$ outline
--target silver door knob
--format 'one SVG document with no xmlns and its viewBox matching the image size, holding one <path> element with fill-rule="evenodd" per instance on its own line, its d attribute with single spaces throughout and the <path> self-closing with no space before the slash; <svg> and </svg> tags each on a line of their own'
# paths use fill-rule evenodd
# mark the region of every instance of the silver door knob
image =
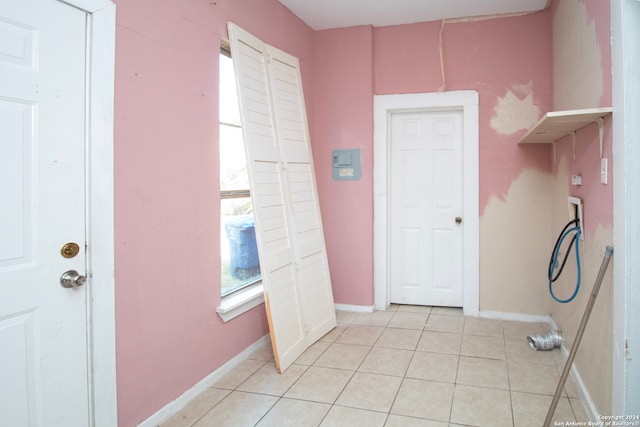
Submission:
<svg viewBox="0 0 640 427">
<path fill-rule="evenodd" d="M 60 283 L 63 288 L 73 288 L 80 287 L 84 285 L 86 281 L 86 277 L 81 275 L 75 270 L 70 270 L 62 274 L 60 278 Z"/>
<path fill-rule="evenodd" d="M 458 225 L 462 223 L 462 218 L 458 216 L 458 217 L 455 218 L 455 223 L 458 224 Z"/>
</svg>

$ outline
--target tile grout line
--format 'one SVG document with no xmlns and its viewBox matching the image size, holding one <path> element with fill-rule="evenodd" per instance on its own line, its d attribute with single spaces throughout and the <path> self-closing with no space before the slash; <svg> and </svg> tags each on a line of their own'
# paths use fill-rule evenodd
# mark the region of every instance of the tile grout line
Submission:
<svg viewBox="0 0 640 427">
<path fill-rule="evenodd" d="M 402 385 L 407 378 L 407 374 L 411 365 L 415 359 L 421 341 L 427 332 L 436 333 L 453 333 L 449 331 L 427 329 L 427 325 L 432 316 L 437 314 L 430 310 L 426 317 L 417 337 L 417 341 L 411 346 L 414 348 L 399 347 L 379 347 L 384 348 L 411 351 L 411 356 L 401 376 L 401 382 L 387 411 L 381 411 L 363 408 L 339 405 L 336 402 L 343 396 L 350 383 L 362 367 L 365 361 L 372 353 L 377 344 L 381 342 L 381 339 L 385 332 L 391 329 L 398 329 L 390 326 L 393 316 L 398 313 L 407 313 L 422 314 L 424 313 L 399 311 L 396 308 L 388 321 L 383 324 L 361 324 L 355 323 L 358 316 L 354 317 L 349 323 L 336 326 L 344 326 L 344 330 L 331 341 L 326 341 L 327 347 L 321 350 L 309 365 L 299 364 L 304 370 L 280 395 L 247 391 L 241 391 L 244 393 L 277 397 L 273 404 L 260 417 L 254 425 L 259 424 L 283 399 L 287 399 L 285 396 L 315 364 L 322 355 L 326 353 L 333 344 L 337 344 L 338 339 L 352 326 L 381 327 L 380 332 L 371 344 L 366 344 L 368 348 L 362 359 L 353 370 L 349 369 L 331 368 L 350 372 L 348 379 L 337 395 L 320 421 L 320 423 L 324 422 L 335 407 L 351 408 L 385 415 L 384 423 L 388 422 L 392 414 L 392 409 L 397 401 Z M 504 322 L 500 322 L 500 329 L 504 353 L 504 362 L 506 367 L 507 381 L 509 396 L 509 407 L 511 411 L 511 422 L 513 427 L 516 422 L 513 394 L 512 374 L 509 365 L 511 360 L 508 355 L 507 341 L 511 340 L 516 341 L 515 337 L 507 334 Z M 462 353 L 462 342 L 465 335 L 470 335 L 484 337 L 496 335 L 476 335 L 479 331 L 472 328 L 469 330 L 476 333 L 465 333 L 466 319 L 463 315 L 462 327 L 460 343 L 457 350 L 457 361 L 453 384 L 453 391 L 448 419 L 451 424 L 454 406 L 455 392 L 458 382 Z M 198 419 L 188 422 L 191 427 L 195 426 L 213 410 L 229 398 L 235 392 L 240 392 L 239 388 L 261 369 L 272 361 L 266 361 L 259 359 L 253 359 L 262 363 L 254 372 L 231 389 L 218 388 L 227 392 L 224 398 L 208 409 Z M 514 362 L 538 364 L 547 364 L 524 359 L 520 360 L 523 356 L 520 349 L 513 347 L 515 357 Z M 572 416 L 577 420 L 577 411 L 566 387 L 563 394 L 569 404 Z M 547 394 L 526 390 L 519 393 L 547 396 Z M 317 401 L 297 398 L 288 398 L 294 400 L 321 403 Z M 469 355 L 464 357 L 483 359 L 487 357 Z M 458 317 L 453 315 L 439 314 L 439 316 Z M 558 363 L 555 363 L 555 372 L 559 370 Z M 401 327 L 399 329 L 418 330 L 411 328 Z M 433 348 L 426 351 L 432 353 Z M 376 373 L 382 376 L 387 374 Z M 579 399 L 573 399 L 580 403 Z M 448 381 L 437 381 L 446 383 Z M 213 388 L 217 388 L 214 383 Z M 495 387 L 485 387 L 493 389 Z"/>
<path fill-rule="evenodd" d="M 250 375 L 238 384 L 232 389 L 228 389 L 215 387 L 215 383 L 211 388 L 216 388 L 221 390 L 225 390 L 229 391 L 226 396 L 210 408 L 202 415 L 195 420 L 191 425 L 191 427 L 195 427 L 201 420 L 215 408 L 221 404 L 224 401 L 229 398 L 233 392 L 238 391 L 237 389 L 252 376 L 266 365 L 270 361 L 264 361 L 260 360 L 258 361 L 263 362 L 261 366 L 257 369 Z M 256 359 L 246 359 L 249 360 L 258 360 Z"/>
<path fill-rule="evenodd" d="M 509 398 L 509 405 L 511 412 L 511 425 L 514 426 L 516 425 L 515 418 L 515 413 L 513 403 L 513 398 L 511 386 L 511 380 L 509 372 L 508 356 L 507 351 L 507 342 L 506 334 L 504 330 L 504 323 L 500 322 L 501 329 L 503 337 L 503 341 L 505 352 L 505 364 L 507 371 L 507 381 L 509 393 L 508 392 Z"/>
</svg>

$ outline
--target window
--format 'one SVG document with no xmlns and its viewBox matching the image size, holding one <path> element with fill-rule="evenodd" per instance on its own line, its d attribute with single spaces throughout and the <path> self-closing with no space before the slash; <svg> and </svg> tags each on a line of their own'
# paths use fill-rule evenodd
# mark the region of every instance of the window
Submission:
<svg viewBox="0 0 640 427">
<path fill-rule="evenodd" d="M 260 272 L 247 167 L 233 65 L 229 50 L 221 48 L 219 60 L 219 125 L 221 212 L 221 296 L 226 296 L 260 281 Z"/>
<path fill-rule="evenodd" d="M 316 185 L 299 62 L 296 57 L 267 44 L 230 22 L 228 26 L 237 77 L 246 147 L 248 151 L 248 168 L 253 194 L 254 208 L 260 251 L 266 313 L 268 317 L 277 370 L 282 373 L 307 348 L 337 325 Z"/>
</svg>

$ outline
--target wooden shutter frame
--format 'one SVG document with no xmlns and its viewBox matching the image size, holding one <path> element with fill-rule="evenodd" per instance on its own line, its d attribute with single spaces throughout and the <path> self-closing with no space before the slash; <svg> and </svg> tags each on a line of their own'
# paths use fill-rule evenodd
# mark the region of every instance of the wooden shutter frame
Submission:
<svg viewBox="0 0 640 427">
<path fill-rule="evenodd" d="M 254 206 L 256 233 L 260 258 L 268 321 L 277 369 L 282 372 L 295 361 L 304 350 L 337 325 L 336 320 L 316 184 L 298 59 L 266 44 L 234 24 L 228 23 L 230 44 L 236 76 L 250 180 L 251 193 Z M 295 73 L 294 82 L 282 81 L 293 86 L 299 95 L 298 110 L 289 110 L 290 115 L 297 115 L 298 125 L 302 127 L 304 148 L 307 157 L 294 164 L 289 164 L 288 155 L 282 135 L 287 130 L 283 123 L 285 112 L 279 105 L 280 100 L 275 92 L 278 83 L 272 63 L 275 59 L 290 67 Z M 305 165 L 310 178 L 305 184 L 314 206 L 311 223 L 317 225 L 313 230 L 317 247 L 311 264 L 301 251 L 301 236 L 296 234 L 296 214 L 290 186 L 297 182 L 290 182 L 289 166 L 295 167 Z M 291 250 L 286 246 L 276 253 L 268 250 L 271 229 L 269 224 L 280 224 L 283 219 L 286 229 L 281 240 L 286 238 Z M 250 97 L 248 93 L 253 90 L 254 98 L 264 97 L 264 93 L 249 88 L 249 84 L 261 86 L 261 79 L 266 79 L 266 95 L 268 99 L 268 110 L 258 111 L 265 105 Z M 283 206 L 282 218 L 278 215 L 266 219 L 265 211 L 279 213 L 279 199 Z M 271 169 L 270 175 L 262 173 L 260 168 Z M 314 277 L 314 280 L 301 281 L 301 277 Z M 267 184 L 261 180 L 261 176 L 269 176 Z M 271 128 L 271 135 L 264 135 L 266 128 Z M 284 233 L 279 227 L 277 233 Z M 271 194 L 278 189 L 279 194 Z M 260 70 L 251 67 L 258 65 Z M 268 116 L 268 125 L 264 116 Z M 322 278 L 316 281 L 315 276 Z"/>
</svg>

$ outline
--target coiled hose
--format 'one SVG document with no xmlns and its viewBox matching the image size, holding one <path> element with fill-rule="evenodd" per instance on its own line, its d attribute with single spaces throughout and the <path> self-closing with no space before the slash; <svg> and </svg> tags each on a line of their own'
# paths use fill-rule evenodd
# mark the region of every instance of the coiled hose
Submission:
<svg viewBox="0 0 640 427">
<path fill-rule="evenodd" d="M 567 223 L 565 227 L 564 227 L 557 240 L 552 253 L 549 265 L 548 273 L 549 285 L 549 291 L 553 299 L 560 303 L 567 303 L 573 300 L 578 293 L 580 287 L 581 277 L 581 267 L 579 251 L 579 238 L 581 234 L 579 221 L 577 218 Z M 574 291 L 570 297 L 566 299 L 561 299 L 556 296 L 553 290 L 553 284 L 561 275 L 572 247 L 575 242 L 575 253 L 577 268 L 577 279 Z M 574 233 L 559 270 L 555 276 L 553 274 L 557 264 L 559 250 L 565 238 L 573 233 Z"/>
</svg>

